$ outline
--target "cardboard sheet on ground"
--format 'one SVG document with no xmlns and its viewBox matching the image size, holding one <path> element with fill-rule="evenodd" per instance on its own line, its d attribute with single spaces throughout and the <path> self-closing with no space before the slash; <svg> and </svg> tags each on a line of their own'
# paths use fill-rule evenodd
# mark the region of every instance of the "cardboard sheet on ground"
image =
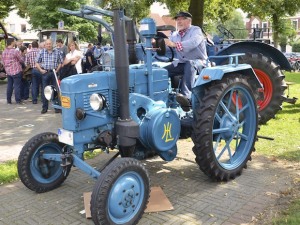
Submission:
<svg viewBox="0 0 300 225">
<path fill-rule="evenodd" d="M 146 213 L 155 212 L 172 210 L 174 209 L 172 205 L 166 196 L 161 188 L 162 187 L 151 187 L 151 191 L 150 195 L 149 202 L 145 211 Z M 90 205 L 91 196 L 91 192 L 84 192 L 83 196 L 84 198 L 84 206 L 85 210 L 86 218 L 91 218 Z"/>
</svg>

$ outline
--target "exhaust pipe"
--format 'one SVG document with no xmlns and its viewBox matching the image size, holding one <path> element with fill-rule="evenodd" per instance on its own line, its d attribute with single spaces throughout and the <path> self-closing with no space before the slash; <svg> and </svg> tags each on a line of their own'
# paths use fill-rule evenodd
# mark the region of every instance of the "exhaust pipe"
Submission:
<svg viewBox="0 0 300 225">
<path fill-rule="evenodd" d="M 114 43 L 115 63 L 116 81 L 119 94 L 120 105 L 119 112 L 119 117 L 116 123 L 116 133 L 119 139 L 119 146 L 123 147 L 127 147 L 134 146 L 139 135 L 139 126 L 136 122 L 132 120 L 130 116 L 129 105 L 129 65 L 127 45 L 126 41 L 125 28 L 125 23 L 124 10 L 118 9 L 114 11 Z"/>
</svg>

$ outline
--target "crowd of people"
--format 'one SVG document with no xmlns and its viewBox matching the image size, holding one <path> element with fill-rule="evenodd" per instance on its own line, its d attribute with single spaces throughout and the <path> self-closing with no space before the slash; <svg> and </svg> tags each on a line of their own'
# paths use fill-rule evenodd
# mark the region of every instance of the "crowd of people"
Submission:
<svg viewBox="0 0 300 225">
<path fill-rule="evenodd" d="M 57 39 L 55 49 L 53 46 L 52 40 L 49 39 L 40 43 L 34 41 L 26 47 L 22 41 L 16 41 L 13 39 L 8 39 L 5 50 L 2 52 L 0 60 L 1 69 L 7 76 L 7 91 L 6 96 L 7 104 L 12 104 L 13 93 L 16 104 L 24 104 L 30 101 L 34 104 L 38 104 L 39 95 L 41 97 L 42 105 L 41 114 L 47 113 L 48 109 L 48 102 L 42 90 L 48 85 L 58 86 L 55 76 L 60 80 L 75 74 L 79 74 L 92 71 L 93 67 L 97 65 L 96 59 L 100 57 L 104 50 L 98 45 L 89 44 L 88 49 L 85 55 L 81 52 L 78 45 L 75 41 L 71 41 L 67 46 L 64 44 L 62 39 Z M 86 58 L 85 63 L 81 63 L 84 56 Z M 59 112 L 59 110 L 55 110 L 55 112 Z"/>
<path fill-rule="evenodd" d="M 50 84 L 55 86 L 59 85 L 55 76 L 59 75 L 58 79 L 63 79 L 74 74 L 92 72 L 97 65 L 97 61 L 106 49 L 99 44 L 96 45 L 88 44 L 88 48 L 85 54 L 85 63 L 82 64 L 83 53 L 80 50 L 76 42 L 72 41 L 66 47 L 61 39 L 56 40 L 56 48 L 53 48 L 53 42 L 49 39 L 42 43 L 32 42 L 30 48 L 27 49 L 20 41 L 16 42 L 12 39 L 7 41 L 7 46 L 2 55 L 2 60 L 7 76 L 7 103 L 12 105 L 12 94 L 15 93 L 15 100 L 17 104 L 24 104 L 24 101 L 29 99 L 29 90 L 31 86 L 32 103 L 37 105 L 39 93 L 41 93 L 42 105 L 42 115 L 48 111 L 48 102 L 44 96 L 44 92 L 40 91 L 40 87 L 44 90 L 45 87 Z M 206 66 L 207 56 L 205 38 L 200 27 L 192 25 L 192 15 L 187 12 L 179 12 L 174 18 L 176 22 L 177 30 L 168 38 L 164 38 L 166 45 L 175 49 L 177 59 L 164 68 L 168 70 L 169 77 L 174 77 L 178 75 L 183 75 L 180 84 L 180 94 L 177 94 L 176 99 L 182 107 L 188 111 L 191 104 L 192 87 L 196 77 L 196 73 Z M 102 70 L 98 68 L 95 70 Z"/>
</svg>

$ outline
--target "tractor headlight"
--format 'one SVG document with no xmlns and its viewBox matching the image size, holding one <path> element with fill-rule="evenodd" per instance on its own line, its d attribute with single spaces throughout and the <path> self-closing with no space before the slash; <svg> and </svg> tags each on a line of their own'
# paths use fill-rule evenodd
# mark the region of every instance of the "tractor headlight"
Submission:
<svg viewBox="0 0 300 225">
<path fill-rule="evenodd" d="M 103 110 L 106 104 L 106 100 L 104 96 L 100 94 L 96 93 L 95 93 L 90 96 L 90 104 L 93 110 L 98 111 Z"/>
<path fill-rule="evenodd" d="M 49 101 L 52 100 L 58 96 L 58 93 L 55 87 L 53 86 L 46 86 L 44 89 L 44 94 L 45 98 Z"/>
</svg>

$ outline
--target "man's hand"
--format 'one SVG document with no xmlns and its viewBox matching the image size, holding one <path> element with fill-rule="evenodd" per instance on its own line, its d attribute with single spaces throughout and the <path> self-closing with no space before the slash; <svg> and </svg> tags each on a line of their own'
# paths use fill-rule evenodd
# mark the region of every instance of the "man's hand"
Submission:
<svg viewBox="0 0 300 225">
<path fill-rule="evenodd" d="M 168 39 L 166 37 L 164 40 L 166 45 L 170 47 L 174 47 L 172 48 L 176 47 L 176 44 Z"/>
</svg>

